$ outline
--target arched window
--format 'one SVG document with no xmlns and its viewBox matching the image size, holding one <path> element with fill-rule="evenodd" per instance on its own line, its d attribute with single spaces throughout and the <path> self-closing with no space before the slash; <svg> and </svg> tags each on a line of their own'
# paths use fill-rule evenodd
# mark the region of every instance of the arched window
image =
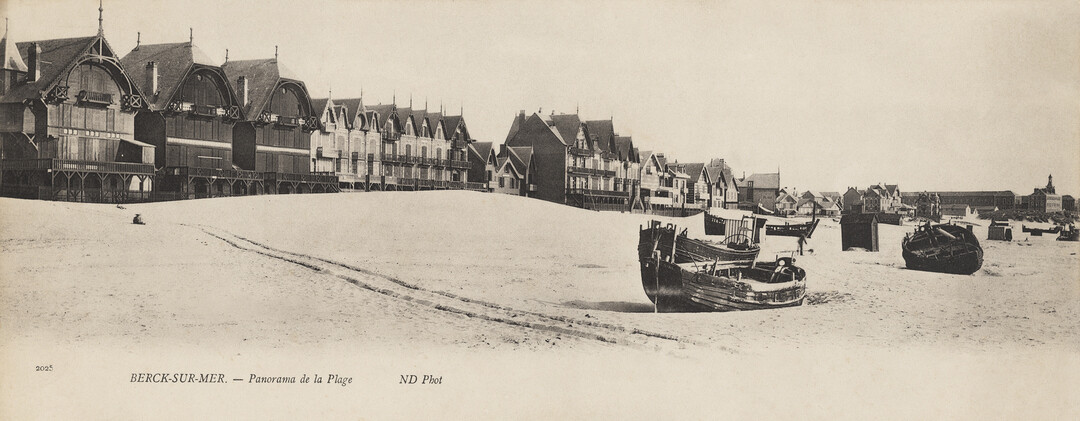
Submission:
<svg viewBox="0 0 1080 421">
<path fill-rule="evenodd" d="M 441 148 L 437 148 L 436 150 L 436 154 L 435 158 L 440 160 L 443 159 L 442 154 L 442 150 Z"/>
<path fill-rule="evenodd" d="M 411 118 L 406 121 L 405 134 L 410 136 L 414 135 L 413 124 L 413 120 L 412 122 Z"/>
<path fill-rule="evenodd" d="M 411 156 L 411 145 L 407 144 L 405 146 L 405 155 L 407 156 Z"/>
<path fill-rule="evenodd" d="M 226 104 L 217 84 L 211 75 L 204 71 L 192 73 L 184 82 L 181 98 L 181 101 L 202 105 L 219 106 Z"/>
<path fill-rule="evenodd" d="M 421 151 L 421 155 L 423 158 L 427 158 L 427 148 L 426 146 L 422 146 Z"/>
</svg>

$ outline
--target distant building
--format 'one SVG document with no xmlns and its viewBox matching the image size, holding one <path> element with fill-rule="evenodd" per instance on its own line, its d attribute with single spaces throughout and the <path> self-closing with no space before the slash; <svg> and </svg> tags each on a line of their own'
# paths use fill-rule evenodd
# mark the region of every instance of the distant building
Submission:
<svg viewBox="0 0 1080 421">
<path fill-rule="evenodd" d="M 1071 212 L 1076 212 L 1075 200 L 1073 196 L 1069 195 L 1062 195 L 1062 206 L 1063 210 Z"/>
<path fill-rule="evenodd" d="M 862 213 L 862 198 L 865 193 L 865 190 L 860 190 L 850 186 L 849 189 L 845 192 L 841 198 L 841 206 L 845 214 L 846 213 Z"/>
<path fill-rule="evenodd" d="M 780 190 L 780 173 L 755 173 L 738 181 L 739 199 L 739 208 L 752 211 L 759 207 L 772 212 L 776 212 L 776 200 L 779 196 Z"/>
<path fill-rule="evenodd" d="M 924 192 L 918 194 L 918 197 L 915 203 L 915 216 L 930 219 L 938 220 L 941 216 L 941 207 L 940 198 L 937 193 L 932 193 Z"/>
<path fill-rule="evenodd" d="M 495 179 L 494 173 L 498 167 L 498 160 L 492 142 L 475 142 L 468 145 L 468 160 L 470 167 L 468 174 L 468 181 L 473 185 L 479 185 L 481 190 L 487 191 L 491 191 L 492 186 L 491 182 Z"/>
<path fill-rule="evenodd" d="M 1062 196 L 1056 194 L 1056 190 L 1052 182 L 1052 174 L 1048 178 L 1048 182 L 1045 188 L 1035 188 L 1032 194 L 1025 197 L 1023 201 L 1027 209 L 1050 213 L 1055 212 L 1061 212 L 1063 209 L 1063 203 Z"/>
<path fill-rule="evenodd" d="M 917 205 L 920 194 L 933 194 L 938 196 L 941 204 L 965 204 L 973 207 L 994 206 L 1000 209 L 1012 209 L 1017 207 L 1020 203 L 1019 197 L 1011 191 L 928 191 L 921 193 L 903 193 L 902 196 L 903 203 L 911 205 Z"/>
<path fill-rule="evenodd" d="M 732 170 L 726 163 L 724 159 L 713 158 L 706 166 L 710 175 L 713 179 L 712 190 L 712 203 L 711 207 L 717 208 L 738 209 L 738 200 L 739 191 Z"/>
<path fill-rule="evenodd" d="M 943 204 L 941 207 L 941 214 L 944 216 L 966 218 L 974 216 L 975 214 L 972 208 L 965 204 Z"/>
</svg>

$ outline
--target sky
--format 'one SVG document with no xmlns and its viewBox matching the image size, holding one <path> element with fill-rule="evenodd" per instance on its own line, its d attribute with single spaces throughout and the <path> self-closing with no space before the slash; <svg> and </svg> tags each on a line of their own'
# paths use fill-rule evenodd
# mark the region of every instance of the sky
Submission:
<svg viewBox="0 0 1080 421">
<path fill-rule="evenodd" d="M 106 38 L 122 57 L 135 46 L 138 31 L 144 44 L 187 41 L 191 27 L 196 45 L 214 59 L 251 59 L 272 57 L 277 44 L 281 63 L 303 79 L 313 97 L 364 97 L 365 104 L 396 103 L 452 113 L 462 110 L 474 139 L 502 143 L 517 112 L 570 113 L 577 111 L 587 120 L 612 118 L 618 134 L 632 136 L 639 149 L 661 151 L 680 162 L 701 162 L 724 157 L 739 175 L 780 170 L 782 185 L 800 190 L 838 191 L 878 183 L 899 184 L 902 191 L 943 190 L 1008 190 L 1027 195 L 1053 174 L 1058 193 L 1080 195 L 1080 1 L 831 1 L 800 2 L 654 1 L 445 1 L 239 0 L 149 1 L 105 0 L 104 27 Z M 94 35 L 97 29 L 97 0 L 0 0 L 0 14 L 11 18 L 9 38 L 18 41 Z"/>
</svg>

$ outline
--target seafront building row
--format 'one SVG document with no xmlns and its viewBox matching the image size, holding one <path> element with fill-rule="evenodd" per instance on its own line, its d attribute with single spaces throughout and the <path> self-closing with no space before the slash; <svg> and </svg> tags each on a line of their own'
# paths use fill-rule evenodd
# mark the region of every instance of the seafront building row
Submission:
<svg viewBox="0 0 1080 421">
<path fill-rule="evenodd" d="M 214 62 L 193 43 L 138 44 L 122 58 L 109 45 L 100 26 L 96 36 L 14 43 L 5 35 L 0 41 L 0 117 L 0 193 L 6 196 L 88 202 L 125 202 L 243 195 L 378 190 L 461 189 L 518 194 L 592 209 L 670 212 L 736 205 L 737 193 L 730 169 L 721 161 L 709 165 L 669 162 L 662 152 L 640 152 L 631 138 L 617 135 L 611 120 L 586 121 L 575 115 L 518 114 L 502 148 L 471 138 L 464 116 L 395 104 L 365 104 L 363 98 L 312 98 L 303 80 L 274 58 Z"/>
<path fill-rule="evenodd" d="M 589 209 L 685 215 L 712 208 L 740 209 L 770 214 L 911 213 L 922 204 L 894 185 L 881 184 L 865 189 L 851 188 L 844 194 L 781 188 L 780 172 L 737 177 L 724 159 L 682 164 L 659 151 L 641 150 L 630 136 L 620 136 L 612 119 L 587 120 L 575 114 L 518 111 L 502 145 L 474 140 L 462 115 L 396 104 L 366 104 L 363 98 L 312 98 L 303 80 L 280 63 L 276 50 L 272 59 L 214 61 L 196 46 L 192 36 L 184 43 L 141 44 L 120 58 L 106 40 L 100 27 L 95 36 L 14 43 L 4 33 L 0 48 L 0 195 L 51 200 L 115 203 L 243 195 L 386 190 L 464 189 L 518 195 Z M 1075 209 L 1071 196 L 1056 196 L 1051 183 L 1022 198 L 1009 192 L 942 192 L 922 195 L 939 199 L 936 209 L 960 203 L 979 206 L 1039 208 L 1047 211 Z"/>
</svg>

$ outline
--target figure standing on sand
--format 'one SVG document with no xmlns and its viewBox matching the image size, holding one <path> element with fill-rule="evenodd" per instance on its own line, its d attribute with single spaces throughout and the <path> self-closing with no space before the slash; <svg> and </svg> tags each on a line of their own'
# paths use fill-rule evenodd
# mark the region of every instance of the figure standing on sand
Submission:
<svg viewBox="0 0 1080 421">
<path fill-rule="evenodd" d="M 136 214 L 132 222 L 133 224 L 144 225 L 145 223 L 143 219 L 140 214 Z"/>
<path fill-rule="evenodd" d="M 798 239 L 798 252 L 801 257 L 804 253 L 804 247 L 807 242 L 807 237 L 804 235 L 800 235 Z"/>
</svg>

